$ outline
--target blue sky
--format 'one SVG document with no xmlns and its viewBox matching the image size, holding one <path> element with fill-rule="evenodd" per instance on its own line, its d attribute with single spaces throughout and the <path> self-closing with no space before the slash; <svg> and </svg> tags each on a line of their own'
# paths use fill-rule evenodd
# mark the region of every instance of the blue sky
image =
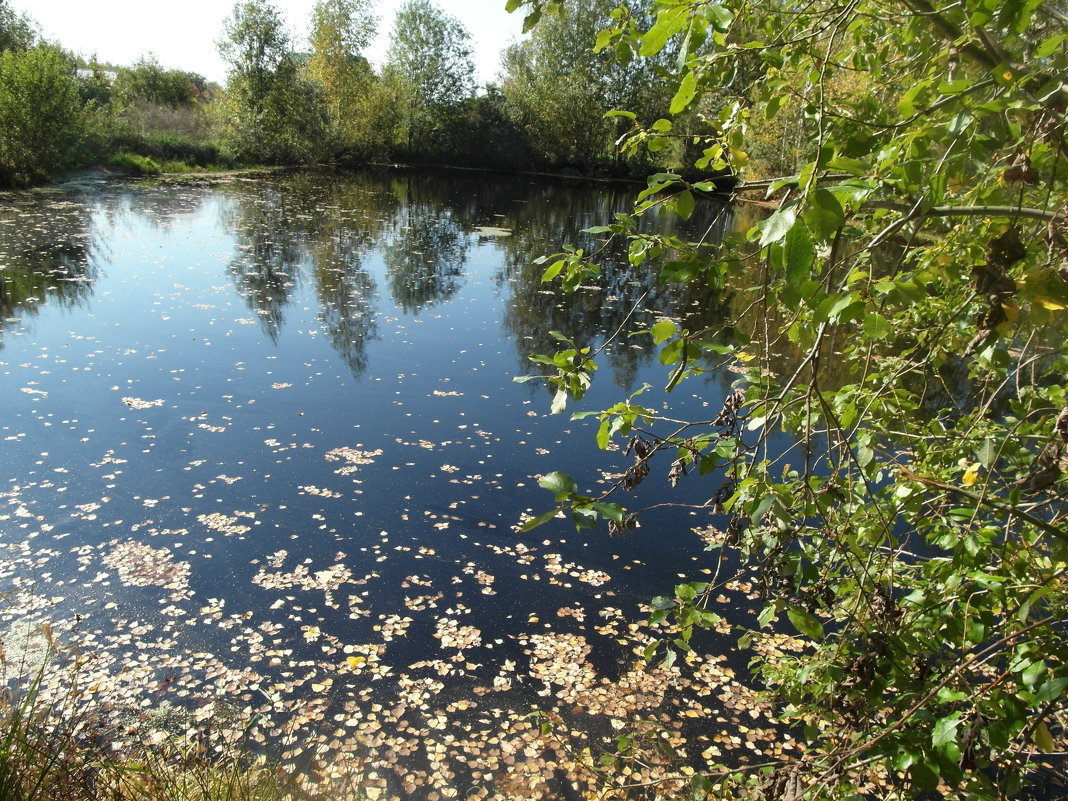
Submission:
<svg viewBox="0 0 1068 801">
<path fill-rule="evenodd" d="M 36 20 L 44 36 L 75 52 L 88 56 L 95 53 L 101 60 L 128 65 L 151 52 L 164 67 L 189 70 L 221 83 L 225 81 L 225 66 L 219 57 L 215 43 L 221 34 L 223 21 L 230 13 L 233 4 L 226 0 L 91 0 L 8 0 L 10 6 Z M 519 38 L 522 24 L 522 12 L 509 15 L 504 9 L 505 0 L 434 0 L 438 6 L 461 21 L 471 33 L 480 84 L 492 80 L 499 70 L 499 53 L 508 43 Z M 314 0 L 275 0 L 274 5 L 282 11 L 296 40 L 303 40 Z M 379 36 L 368 54 L 373 63 L 381 64 L 395 12 L 402 0 L 378 0 Z"/>
</svg>

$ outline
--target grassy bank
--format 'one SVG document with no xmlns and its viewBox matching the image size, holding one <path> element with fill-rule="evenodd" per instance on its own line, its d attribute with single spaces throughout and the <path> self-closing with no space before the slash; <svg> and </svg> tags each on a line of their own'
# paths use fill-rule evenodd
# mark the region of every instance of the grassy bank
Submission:
<svg viewBox="0 0 1068 801">
<path fill-rule="evenodd" d="M 75 655 L 61 651 L 47 626 L 22 635 L 13 649 L 9 638 L 0 654 L 0 670 L 3 679 L 0 694 L 0 799 L 7 801 L 278 801 L 309 799 L 320 795 L 300 786 L 297 780 L 265 757 L 253 754 L 243 742 L 226 742 L 211 734 L 211 726 L 191 727 L 189 714 L 170 707 L 147 711 L 132 709 L 122 715 L 86 715 L 84 700 L 92 690 L 81 677 L 82 661 Z M 152 736 L 131 747 L 127 730 L 145 716 L 158 717 Z M 64 688 L 57 694 L 45 688 L 57 686 Z M 352 798 L 344 793 L 331 798 Z"/>
</svg>

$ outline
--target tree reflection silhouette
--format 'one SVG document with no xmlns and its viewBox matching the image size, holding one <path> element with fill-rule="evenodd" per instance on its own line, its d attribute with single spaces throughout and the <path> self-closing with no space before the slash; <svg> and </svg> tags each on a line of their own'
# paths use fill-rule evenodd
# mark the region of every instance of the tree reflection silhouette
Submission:
<svg viewBox="0 0 1068 801">
<path fill-rule="evenodd" d="M 466 262 L 470 243 L 467 231 L 470 227 L 459 209 L 448 206 L 442 192 L 443 187 L 428 179 L 415 180 L 408 175 L 405 181 L 394 181 L 394 189 L 402 203 L 383 249 L 383 256 L 393 301 L 406 313 L 417 314 L 425 308 L 442 302 L 454 294 L 462 284 L 463 267 Z"/>
<path fill-rule="evenodd" d="M 84 303 L 92 294 L 94 281 L 103 258 L 95 235 L 90 210 L 80 203 L 46 199 L 6 206 L 0 212 L 0 301 L 0 347 L 4 347 L 3 332 L 24 317 L 36 315 L 42 306 L 53 303 L 66 309 Z"/>
<path fill-rule="evenodd" d="M 554 352 L 560 345 L 548 332 L 559 330 L 581 345 L 602 343 L 616 335 L 604 350 L 616 384 L 626 391 L 632 389 L 638 369 L 652 357 L 651 338 L 633 332 L 649 329 L 658 319 L 671 317 L 690 330 L 716 327 L 725 320 L 732 300 L 713 288 L 692 283 L 684 287 L 659 282 L 655 265 L 631 266 L 616 242 L 602 248 L 603 242 L 581 229 L 628 210 L 632 204 L 633 186 L 573 187 L 563 193 L 558 186 L 542 186 L 506 223 L 515 233 L 500 243 L 506 258 L 497 280 L 510 286 L 514 302 L 507 305 L 502 322 L 515 339 L 523 373 L 529 370 L 529 355 Z M 603 273 L 570 296 L 560 294 L 553 285 L 540 282 L 545 265 L 533 263 L 537 257 L 557 251 L 562 241 L 590 253 L 601 249 L 596 259 Z M 704 203 L 687 226 L 707 232 L 709 242 L 718 240 L 731 223 L 720 205 Z M 644 223 L 652 229 L 671 231 L 676 219 L 651 217 Z"/>
</svg>

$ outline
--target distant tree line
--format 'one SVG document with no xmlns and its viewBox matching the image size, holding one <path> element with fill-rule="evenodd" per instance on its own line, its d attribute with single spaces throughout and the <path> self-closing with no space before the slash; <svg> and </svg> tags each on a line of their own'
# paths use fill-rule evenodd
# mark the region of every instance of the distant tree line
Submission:
<svg viewBox="0 0 1068 801">
<path fill-rule="evenodd" d="M 648 126 L 668 114 L 671 96 L 653 76 L 674 57 L 666 51 L 656 59 L 631 59 L 617 48 L 592 49 L 589 43 L 622 12 L 612 0 L 574 0 L 503 52 L 498 83 L 476 86 L 470 34 L 460 23 L 427 0 L 407 0 L 395 15 L 384 65 L 376 69 L 364 55 L 379 26 L 371 0 L 318 0 L 307 22 L 307 47 L 298 48 L 280 11 L 267 0 L 240 0 L 224 23 L 219 48 L 229 67 L 225 87 L 214 86 L 197 73 L 165 68 L 150 54 L 130 66 L 113 66 L 78 57 L 41 38 L 32 21 L 0 0 L 0 158 L 0 185 L 22 185 L 39 181 L 76 164 L 108 160 L 146 170 L 185 169 L 212 164 L 353 165 L 375 161 L 572 172 L 578 174 L 629 174 L 682 163 L 685 145 L 633 148 L 624 156 L 615 144 L 636 120 Z M 628 15 L 647 19 L 653 0 L 636 0 Z"/>
<path fill-rule="evenodd" d="M 616 12 L 617 3 L 604 0 L 574 2 L 536 28 L 529 37 L 504 50 L 499 83 L 477 87 L 470 36 L 461 23 L 426 0 L 407 0 L 396 13 L 384 66 L 376 72 L 363 53 L 377 31 L 371 0 L 320 0 L 311 13 L 308 53 L 295 52 L 280 13 L 266 0 L 238 2 L 226 24 L 221 49 L 229 65 L 224 138 L 241 157 L 256 161 L 357 163 L 372 160 L 396 160 L 507 168 L 571 170 L 581 173 L 626 173 L 670 160 L 670 153 L 654 157 L 646 150 L 622 160 L 615 142 L 630 122 L 604 116 L 623 107 L 652 121 L 667 114 L 671 96 L 649 77 L 656 63 L 621 60 L 615 50 L 594 51 L 589 44 Z M 647 15 L 652 2 L 640 0 L 632 14 Z"/>
</svg>

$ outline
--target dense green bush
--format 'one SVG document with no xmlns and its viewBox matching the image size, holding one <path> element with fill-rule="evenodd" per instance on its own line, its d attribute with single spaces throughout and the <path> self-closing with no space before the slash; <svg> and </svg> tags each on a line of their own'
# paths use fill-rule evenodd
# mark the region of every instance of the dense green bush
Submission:
<svg viewBox="0 0 1068 801">
<path fill-rule="evenodd" d="M 57 47 L 49 45 L 37 45 L 22 51 L 8 50 L 0 54 L 0 130 L 5 134 L 0 139 L 0 185 L 18 185 L 45 178 L 56 170 L 75 163 L 84 130 L 84 111 L 80 101 L 72 64 Z"/>
</svg>

